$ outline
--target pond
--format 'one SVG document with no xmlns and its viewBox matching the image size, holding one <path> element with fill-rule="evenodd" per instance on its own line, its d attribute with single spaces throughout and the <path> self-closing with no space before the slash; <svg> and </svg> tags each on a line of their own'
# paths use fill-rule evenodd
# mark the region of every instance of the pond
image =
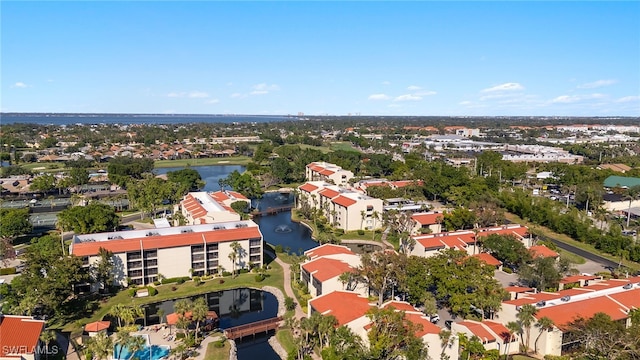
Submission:
<svg viewBox="0 0 640 360">
<path fill-rule="evenodd" d="M 273 294 L 256 289 L 240 288 L 228 290 L 213 292 L 191 297 L 192 300 L 204 296 L 210 311 L 215 311 L 219 317 L 219 328 L 224 329 L 271 318 L 277 316 L 278 306 L 277 299 Z M 269 336 L 256 336 L 256 338 L 249 337 L 237 341 L 238 355 L 238 360 L 255 359 L 258 353 L 261 360 L 280 359 L 267 342 Z M 176 299 L 145 305 L 145 326 L 159 324 L 158 310 L 162 310 L 165 320 L 167 315 L 173 313 Z"/>
<path fill-rule="evenodd" d="M 245 171 L 245 167 L 240 165 L 215 165 L 211 166 L 192 166 L 188 168 L 198 171 L 205 184 L 203 191 L 211 192 L 220 190 L 218 182 L 221 179 L 225 178 L 234 171 L 242 173 Z M 158 175 L 162 175 L 172 171 L 176 171 L 184 169 L 188 167 L 170 167 L 166 168 L 158 168 L 153 171 Z"/>
</svg>

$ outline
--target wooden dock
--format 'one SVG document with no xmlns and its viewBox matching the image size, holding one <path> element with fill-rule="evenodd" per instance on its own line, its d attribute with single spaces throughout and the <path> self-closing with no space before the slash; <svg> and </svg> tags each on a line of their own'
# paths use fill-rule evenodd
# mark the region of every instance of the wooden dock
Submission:
<svg viewBox="0 0 640 360">
<path fill-rule="evenodd" d="M 292 210 L 295 207 L 294 204 L 288 204 L 290 205 L 286 205 L 277 207 L 269 207 L 265 209 L 260 211 L 256 210 L 250 213 L 254 216 L 274 215 L 281 212 L 288 211 Z"/>
<path fill-rule="evenodd" d="M 282 316 L 268 319 L 251 323 L 230 328 L 224 330 L 224 334 L 227 339 L 235 340 L 250 335 L 255 335 L 259 333 L 266 332 L 277 329 L 279 327 L 282 320 Z"/>
</svg>

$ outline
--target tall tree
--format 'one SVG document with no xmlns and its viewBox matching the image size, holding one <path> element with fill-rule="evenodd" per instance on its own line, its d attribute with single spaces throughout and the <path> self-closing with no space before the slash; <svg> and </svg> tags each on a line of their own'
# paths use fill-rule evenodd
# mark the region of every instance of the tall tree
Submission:
<svg viewBox="0 0 640 360">
<path fill-rule="evenodd" d="M 535 325 L 539 330 L 538 336 L 536 338 L 534 342 L 534 352 L 538 354 L 538 341 L 541 336 L 544 332 L 548 332 L 552 331 L 555 325 L 553 320 L 550 318 L 545 316 L 539 319 L 538 319 Z"/>
<path fill-rule="evenodd" d="M 196 342 L 198 341 L 198 337 L 200 325 L 200 323 L 206 319 L 208 314 L 208 305 L 205 297 L 199 297 L 193 301 L 191 310 L 192 312 L 192 320 L 196 322 L 195 337 Z"/>
<path fill-rule="evenodd" d="M 114 348 L 112 338 L 108 336 L 105 332 L 99 332 L 96 336 L 89 338 L 86 346 L 88 351 L 93 355 L 93 359 L 100 360 L 106 360 L 110 358 L 113 353 Z"/>
<path fill-rule="evenodd" d="M 361 265 L 358 269 L 359 276 L 367 283 L 370 292 L 373 291 L 378 297 L 378 306 L 383 305 L 387 291 L 402 283 L 404 279 L 404 264 L 406 260 L 406 256 L 401 256 L 391 252 L 378 252 L 371 254 L 364 254 L 361 259 Z"/>
<path fill-rule="evenodd" d="M 67 230 L 72 230 L 79 234 L 84 234 L 114 231 L 120 222 L 120 218 L 116 213 L 114 208 L 108 205 L 93 202 L 88 205 L 83 207 L 74 207 L 66 209 L 58 214 L 58 221 L 63 228 Z"/>
<path fill-rule="evenodd" d="M 530 339 L 530 334 L 531 326 L 536 322 L 535 316 L 538 312 L 537 308 L 533 305 L 529 304 L 524 304 L 520 309 L 517 315 L 517 318 L 523 329 L 524 330 L 525 338 L 523 345 L 525 347 L 525 351 L 528 353 L 529 349 Z"/>
<path fill-rule="evenodd" d="M 93 279 L 99 284 L 101 290 L 106 290 L 113 282 L 114 275 L 113 274 L 114 265 L 113 258 L 113 253 L 105 248 L 99 247 L 98 258 L 99 256 L 98 262 L 94 264 L 91 270 Z"/>
<path fill-rule="evenodd" d="M 421 330 L 422 326 L 419 324 L 415 324 L 405 318 L 404 312 L 396 310 L 392 308 L 386 309 L 372 308 L 367 315 L 372 322 L 368 335 L 370 346 L 370 350 L 369 357 L 376 359 L 394 359 L 403 358 L 409 360 L 427 359 L 428 355 L 427 349 L 421 338 L 416 337 L 416 332 Z"/>
</svg>

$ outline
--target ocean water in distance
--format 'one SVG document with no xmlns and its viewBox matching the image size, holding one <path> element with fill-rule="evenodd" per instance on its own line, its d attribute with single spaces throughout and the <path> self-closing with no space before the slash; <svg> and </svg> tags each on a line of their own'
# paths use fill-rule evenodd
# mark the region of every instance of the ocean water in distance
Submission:
<svg viewBox="0 0 640 360">
<path fill-rule="evenodd" d="M 0 113 L 0 124 L 26 123 L 27 124 L 53 125 L 92 124 L 177 124 L 200 123 L 249 123 L 253 122 L 260 123 L 283 121 L 294 121 L 300 119 L 296 116 L 280 115 L 221 115 L 177 114 L 173 115 L 169 114 L 54 114 L 32 113 Z"/>
</svg>

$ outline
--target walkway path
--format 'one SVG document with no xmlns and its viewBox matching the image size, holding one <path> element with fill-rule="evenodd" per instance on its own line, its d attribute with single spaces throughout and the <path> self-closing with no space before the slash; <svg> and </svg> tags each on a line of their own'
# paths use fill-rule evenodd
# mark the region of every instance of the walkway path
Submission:
<svg viewBox="0 0 640 360">
<path fill-rule="evenodd" d="M 296 297 L 294 292 L 291 286 L 291 274 L 290 265 L 284 262 L 276 256 L 274 256 L 276 262 L 283 268 L 284 282 L 284 287 L 286 295 L 292 298 L 295 302 Z M 302 310 L 301 306 L 296 301 L 295 315 L 296 319 L 300 320 L 302 318 L 307 316 Z"/>
</svg>

